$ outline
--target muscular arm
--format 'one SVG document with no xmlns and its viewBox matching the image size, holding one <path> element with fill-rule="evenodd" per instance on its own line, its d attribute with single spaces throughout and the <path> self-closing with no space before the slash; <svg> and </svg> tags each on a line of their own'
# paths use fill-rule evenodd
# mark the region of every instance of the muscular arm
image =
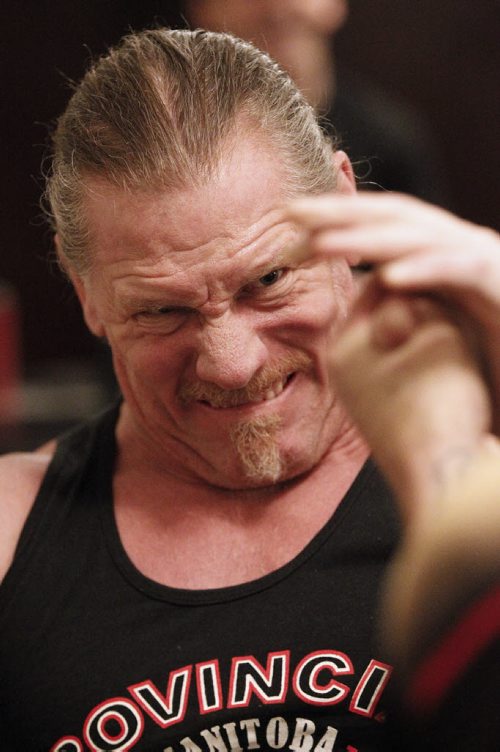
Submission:
<svg viewBox="0 0 500 752">
<path fill-rule="evenodd" d="M 0 582 L 4 577 L 12 562 L 17 544 L 22 530 L 37 493 L 54 450 L 53 444 L 48 444 L 36 452 L 23 454 L 11 454 L 0 457 Z"/>
<path fill-rule="evenodd" d="M 498 440 L 488 433 L 500 428 L 500 238 L 494 231 L 472 225 L 442 210 L 407 197 L 391 194 L 375 196 L 327 196 L 307 199 L 292 206 L 290 215 L 305 229 L 307 253 L 358 258 L 375 265 L 371 280 L 358 302 L 332 356 L 332 367 L 343 399 L 369 443 L 378 462 L 396 492 L 407 527 L 400 550 L 392 564 L 386 588 L 384 625 L 386 637 L 401 667 L 408 663 L 467 590 L 500 572 L 498 545 L 500 538 L 500 450 Z"/>
</svg>

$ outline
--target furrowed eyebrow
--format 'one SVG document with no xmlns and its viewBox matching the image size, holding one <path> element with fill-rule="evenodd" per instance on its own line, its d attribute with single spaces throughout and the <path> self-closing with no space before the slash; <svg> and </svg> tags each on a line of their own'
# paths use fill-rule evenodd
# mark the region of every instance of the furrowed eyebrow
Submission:
<svg viewBox="0 0 500 752">
<path fill-rule="evenodd" d="M 280 268 L 295 267 L 310 256 L 307 248 L 296 241 L 292 241 L 282 247 L 274 253 L 270 253 L 267 258 L 254 265 L 250 263 L 247 269 L 247 281 L 251 282 Z M 162 294 L 160 290 L 155 297 L 127 294 L 120 298 L 121 308 L 127 311 L 150 310 L 166 307 L 184 307 L 189 304 L 179 296 L 175 295 L 172 291 Z"/>
<path fill-rule="evenodd" d="M 167 303 L 164 297 L 152 298 L 147 298 L 132 296 L 128 296 L 122 299 L 122 304 L 124 308 L 134 310 L 152 310 L 170 305 L 174 306 L 176 303 Z"/>
<path fill-rule="evenodd" d="M 299 266 L 301 264 L 305 261 L 311 258 L 311 252 L 304 237 L 300 237 L 284 248 L 280 255 L 280 259 L 281 265 Z"/>
<path fill-rule="evenodd" d="M 271 258 L 256 266 L 254 272 L 254 277 L 259 277 L 279 268 L 293 267 L 298 265 L 309 257 L 310 253 L 306 246 L 295 241 L 288 244 L 282 248 Z"/>
</svg>

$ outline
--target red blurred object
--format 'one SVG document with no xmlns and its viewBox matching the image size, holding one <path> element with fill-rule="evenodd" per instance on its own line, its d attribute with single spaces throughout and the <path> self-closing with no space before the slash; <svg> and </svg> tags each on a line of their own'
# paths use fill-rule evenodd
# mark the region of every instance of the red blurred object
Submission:
<svg viewBox="0 0 500 752">
<path fill-rule="evenodd" d="M 0 282 L 0 423 L 14 423 L 19 420 L 21 411 L 21 351 L 20 314 L 17 295 L 13 289 L 7 284 Z"/>
</svg>

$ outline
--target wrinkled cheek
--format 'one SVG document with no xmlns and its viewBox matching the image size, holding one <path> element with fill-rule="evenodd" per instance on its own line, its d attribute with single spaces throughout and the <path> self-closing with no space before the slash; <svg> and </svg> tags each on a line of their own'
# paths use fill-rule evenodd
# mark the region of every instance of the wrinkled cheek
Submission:
<svg viewBox="0 0 500 752">
<path fill-rule="evenodd" d="M 330 265 L 330 269 L 332 280 L 332 297 L 336 307 L 336 319 L 341 324 L 347 317 L 358 294 L 359 288 L 359 278 L 353 274 L 353 272 L 347 263 L 342 260 L 333 260 Z"/>
<path fill-rule="evenodd" d="M 114 351 L 113 356 L 113 364 L 114 372 L 122 394 L 128 401 L 136 391 L 141 382 L 134 377 L 134 373 L 131 369 L 129 364 L 118 354 Z"/>
<path fill-rule="evenodd" d="M 124 352 L 116 347 L 113 352 L 113 363 L 116 376 L 124 395 L 145 393 L 156 391 L 156 386 L 161 383 L 164 366 L 161 359 L 154 352 L 145 352 L 137 353 L 131 348 Z"/>
<path fill-rule="evenodd" d="M 143 339 L 131 340 L 133 341 L 117 342 L 112 349 L 114 356 L 114 365 L 119 372 L 126 374 L 129 379 L 151 381 L 161 378 L 167 370 L 171 361 L 159 343 L 152 340 L 148 342 Z"/>
</svg>

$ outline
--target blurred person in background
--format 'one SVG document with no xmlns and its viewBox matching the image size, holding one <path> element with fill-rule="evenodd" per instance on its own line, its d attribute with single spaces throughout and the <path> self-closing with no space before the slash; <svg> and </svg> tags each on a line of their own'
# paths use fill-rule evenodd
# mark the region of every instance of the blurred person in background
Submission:
<svg viewBox="0 0 500 752">
<path fill-rule="evenodd" d="M 338 68 L 335 53 L 335 37 L 348 18 L 348 0 L 211 0 L 184 0 L 184 13 L 191 26 L 230 32 L 255 44 L 266 51 L 287 70 L 322 117 L 334 130 L 354 166 L 360 189 L 387 190 L 408 193 L 440 205 L 449 205 L 447 182 L 437 146 L 425 118 L 409 106 L 390 97 L 377 86 Z"/>
</svg>

